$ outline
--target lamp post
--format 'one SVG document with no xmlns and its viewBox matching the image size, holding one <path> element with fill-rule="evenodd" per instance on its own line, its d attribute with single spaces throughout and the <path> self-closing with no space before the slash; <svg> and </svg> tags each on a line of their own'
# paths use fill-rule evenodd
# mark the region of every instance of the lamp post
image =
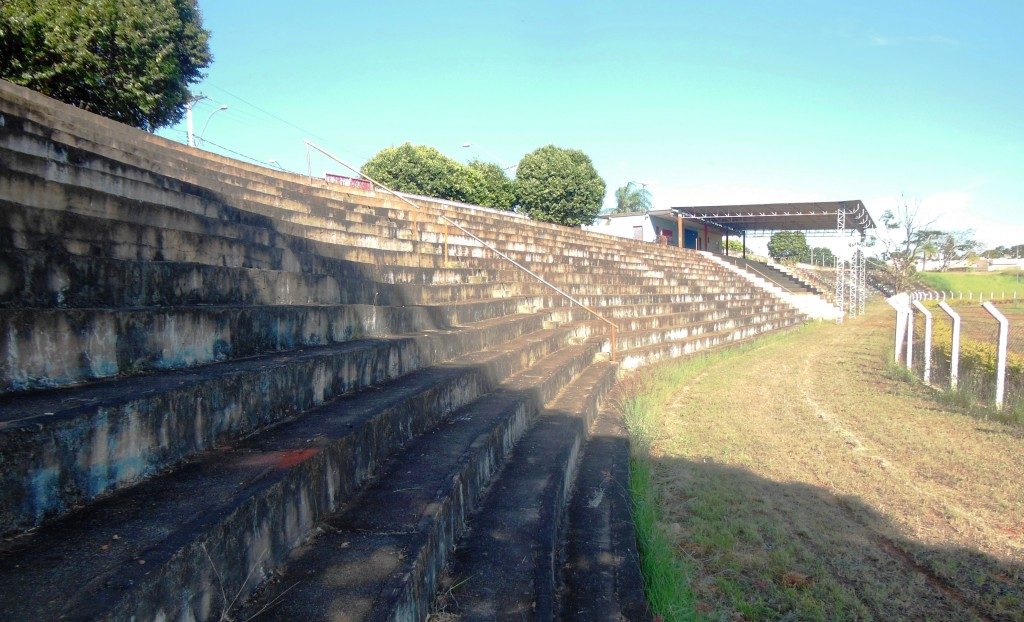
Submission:
<svg viewBox="0 0 1024 622">
<path fill-rule="evenodd" d="M 202 142 L 206 130 L 213 116 L 217 113 L 228 109 L 228 105 L 220 105 L 219 107 L 210 113 L 203 127 L 203 129 L 199 136 L 199 137 Z"/>
<path fill-rule="evenodd" d="M 206 95 L 199 95 L 195 96 L 190 96 L 185 103 L 186 111 L 187 142 L 189 147 L 195 147 L 195 141 L 193 125 L 193 107 L 196 102 L 206 99 Z"/>
<path fill-rule="evenodd" d="M 462 148 L 470 148 L 475 147 L 489 156 L 504 170 L 507 171 L 516 168 L 517 165 L 505 166 L 500 158 L 479 144 L 475 144 L 470 142 L 466 142 L 462 144 Z"/>
</svg>

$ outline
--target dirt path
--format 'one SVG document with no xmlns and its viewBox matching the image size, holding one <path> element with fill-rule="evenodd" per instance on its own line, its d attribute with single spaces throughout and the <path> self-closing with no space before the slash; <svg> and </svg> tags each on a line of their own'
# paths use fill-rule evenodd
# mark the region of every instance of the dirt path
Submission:
<svg viewBox="0 0 1024 622">
<path fill-rule="evenodd" d="M 818 325 L 775 339 L 753 351 L 723 357 L 688 379 L 661 413 L 652 449 L 656 483 L 666 510 L 664 526 L 680 552 L 697 568 L 698 609 L 712 619 L 866 619 L 1024 619 L 1024 440 L 1020 430 L 944 411 L 925 391 L 884 375 L 889 315 L 877 306 L 867 317 L 840 326 Z"/>
</svg>

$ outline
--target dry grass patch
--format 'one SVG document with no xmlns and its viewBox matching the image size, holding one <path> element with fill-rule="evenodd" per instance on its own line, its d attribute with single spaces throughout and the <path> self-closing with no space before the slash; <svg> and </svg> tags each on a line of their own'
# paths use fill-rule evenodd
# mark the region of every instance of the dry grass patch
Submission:
<svg viewBox="0 0 1024 622">
<path fill-rule="evenodd" d="M 707 619 L 1024 619 L 1024 441 L 1020 428 L 981 420 L 945 410 L 926 389 L 887 376 L 884 372 L 892 318 L 882 307 L 874 307 L 867 317 L 841 325 L 819 324 L 763 341 L 755 347 L 647 371 L 647 400 L 629 416 L 634 429 L 642 429 L 639 460 L 650 466 L 649 484 L 657 505 L 657 528 L 674 552 L 692 590 L 692 615 Z"/>
</svg>

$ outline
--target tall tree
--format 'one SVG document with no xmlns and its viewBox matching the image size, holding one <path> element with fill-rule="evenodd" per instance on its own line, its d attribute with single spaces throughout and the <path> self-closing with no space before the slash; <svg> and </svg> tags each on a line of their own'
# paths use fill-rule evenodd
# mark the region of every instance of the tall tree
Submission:
<svg viewBox="0 0 1024 622">
<path fill-rule="evenodd" d="M 189 85 L 203 78 L 202 71 L 212 60 L 208 44 L 209 33 L 204 29 L 196 0 L 4 0 L 0 5 L 0 77 L 65 102 L 127 124 L 151 131 L 182 119 L 190 95 Z"/>
<path fill-rule="evenodd" d="M 383 148 L 361 167 L 365 174 L 398 191 L 438 198 L 472 203 L 477 186 L 482 186 L 483 182 L 479 173 L 471 173 L 469 168 L 443 154 L 433 147 L 405 143 L 399 146 Z"/>
<path fill-rule="evenodd" d="M 809 247 L 807 243 L 805 234 L 797 231 L 779 231 L 773 233 L 768 243 L 768 250 L 771 257 L 778 261 L 793 261 L 810 256 Z"/>
<path fill-rule="evenodd" d="M 471 202 L 484 206 L 511 211 L 515 204 L 515 192 L 513 182 L 499 165 L 477 160 L 469 162 L 468 167 L 471 171 L 471 182 L 474 186 L 471 195 Z"/>
<path fill-rule="evenodd" d="M 806 257 L 801 257 L 800 260 L 805 262 L 823 266 L 832 266 L 836 258 L 830 248 L 824 247 L 813 247 Z"/>
<path fill-rule="evenodd" d="M 887 263 L 890 279 L 896 291 L 906 291 L 916 279 L 916 262 L 923 254 L 926 248 L 940 238 L 944 233 L 933 228 L 935 220 L 923 221 L 919 215 L 919 203 L 912 203 L 903 196 L 894 210 L 885 210 L 881 219 L 883 226 L 890 234 L 881 238 L 884 247 L 883 258 Z"/>
<path fill-rule="evenodd" d="M 518 166 L 515 184 L 517 203 L 530 217 L 537 220 L 571 226 L 591 223 L 599 212 L 606 187 L 604 181 L 598 174 L 589 157 L 581 151 L 548 145 L 532 152 L 523 157 Z"/>
<path fill-rule="evenodd" d="M 974 240 L 972 231 L 953 231 L 945 234 L 938 246 L 938 256 L 942 262 L 941 270 L 945 270 L 949 269 L 950 263 L 966 258 L 967 255 L 975 251 L 979 244 Z"/>
<path fill-rule="evenodd" d="M 630 181 L 624 186 L 617 189 L 615 193 L 616 205 L 611 213 L 622 213 L 645 212 L 651 209 L 652 205 L 651 197 L 650 193 L 645 186 L 639 186 L 634 182 Z"/>
</svg>

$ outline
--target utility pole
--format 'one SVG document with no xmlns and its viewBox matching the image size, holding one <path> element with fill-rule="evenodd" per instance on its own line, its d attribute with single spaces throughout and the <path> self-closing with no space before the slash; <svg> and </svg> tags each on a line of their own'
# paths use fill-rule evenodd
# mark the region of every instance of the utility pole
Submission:
<svg viewBox="0 0 1024 622">
<path fill-rule="evenodd" d="M 191 147 L 195 147 L 195 141 L 193 115 L 193 105 L 197 102 L 208 98 L 202 94 L 197 95 L 191 95 L 187 100 L 185 105 L 186 111 L 187 144 Z"/>
<path fill-rule="evenodd" d="M 187 142 L 188 146 L 195 147 L 193 121 L 193 101 L 190 97 L 186 102 L 186 115 L 187 137 Z"/>
</svg>

